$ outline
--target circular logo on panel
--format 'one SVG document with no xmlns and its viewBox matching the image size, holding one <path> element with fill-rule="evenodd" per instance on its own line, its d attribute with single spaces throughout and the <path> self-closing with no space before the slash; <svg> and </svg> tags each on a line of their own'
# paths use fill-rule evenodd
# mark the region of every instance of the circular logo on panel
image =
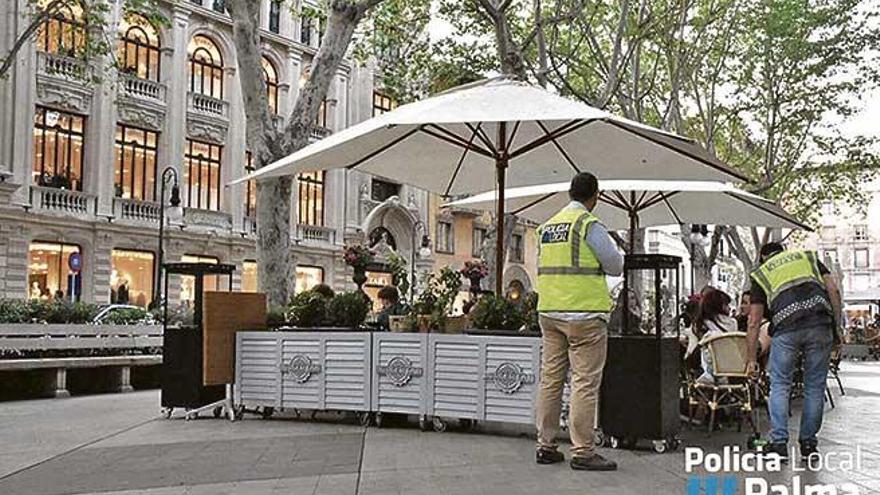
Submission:
<svg viewBox="0 0 880 495">
<path fill-rule="evenodd" d="M 287 374 L 291 375 L 298 383 L 303 383 L 309 380 L 312 374 L 320 372 L 320 365 L 313 365 L 311 359 L 305 355 L 299 354 L 294 356 L 287 362 L 282 371 Z"/>
<path fill-rule="evenodd" d="M 379 367 L 379 374 L 387 376 L 392 383 L 396 386 L 401 387 L 405 385 L 415 376 L 421 376 L 422 368 L 414 367 L 412 362 L 407 358 L 403 356 L 395 356 L 388 361 L 387 365 Z"/>
<path fill-rule="evenodd" d="M 503 392 L 509 394 L 515 393 L 523 384 L 532 383 L 534 379 L 533 375 L 524 372 L 520 366 L 514 363 L 504 362 L 497 366 L 494 373 L 490 373 L 486 378 L 493 381 L 496 387 Z"/>
</svg>

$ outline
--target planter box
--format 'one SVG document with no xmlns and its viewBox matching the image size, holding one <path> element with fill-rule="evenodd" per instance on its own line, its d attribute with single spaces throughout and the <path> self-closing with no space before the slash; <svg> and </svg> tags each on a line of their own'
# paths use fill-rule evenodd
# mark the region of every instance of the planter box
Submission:
<svg viewBox="0 0 880 495">
<path fill-rule="evenodd" d="M 429 380 L 428 387 L 428 414 L 435 416 L 526 424 L 534 424 L 534 408 L 539 382 L 541 351 L 541 339 L 532 337 L 458 335 L 443 335 L 431 334 L 428 343 Z"/>
<path fill-rule="evenodd" d="M 391 333 L 377 332 L 372 334 L 372 353 L 373 373 L 371 385 L 371 411 L 385 413 L 428 414 L 428 358 L 427 354 L 428 334 L 414 333 Z"/>
<path fill-rule="evenodd" d="M 238 332 L 236 338 L 237 343 L 236 364 L 236 401 L 250 405 L 283 408 L 365 411 L 370 407 L 371 353 L 371 333 L 350 331 L 292 332 Z"/>
</svg>

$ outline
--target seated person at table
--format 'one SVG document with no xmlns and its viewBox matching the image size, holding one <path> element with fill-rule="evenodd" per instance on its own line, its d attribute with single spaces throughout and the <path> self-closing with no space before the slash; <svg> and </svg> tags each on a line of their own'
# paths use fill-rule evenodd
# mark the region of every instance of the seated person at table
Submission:
<svg viewBox="0 0 880 495">
<path fill-rule="evenodd" d="M 703 373 L 697 380 L 698 382 L 714 384 L 716 380 L 713 372 L 714 368 L 708 348 L 703 345 L 708 338 L 724 333 L 737 331 L 737 321 L 729 315 L 731 298 L 724 292 L 716 289 L 703 295 L 696 321 L 695 327 L 702 346 L 702 363 Z"/>
<path fill-rule="evenodd" d="M 390 317 L 393 316 L 405 315 L 407 311 L 405 306 L 399 302 L 399 293 L 396 287 L 392 286 L 384 286 L 378 292 L 378 297 L 381 307 L 377 315 L 377 322 L 380 328 L 386 331 L 390 329 Z"/>
</svg>

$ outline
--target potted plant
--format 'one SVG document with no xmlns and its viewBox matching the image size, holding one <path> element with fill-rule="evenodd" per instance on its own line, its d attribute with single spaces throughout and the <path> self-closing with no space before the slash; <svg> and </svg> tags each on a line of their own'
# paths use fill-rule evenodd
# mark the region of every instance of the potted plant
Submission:
<svg viewBox="0 0 880 495">
<path fill-rule="evenodd" d="M 336 327 L 350 329 L 356 329 L 362 326 L 370 310 L 370 306 L 368 301 L 361 292 L 353 291 L 336 295 L 330 300 L 327 309 L 327 315 L 329 323 Z"/>
<path fill-rule="evenodd" d="M 361 244 L 346 245 L 343 250 L 343 258 L 345 263 L 353 268 L 354 272 L 353 277 L 353 281 L 357 286 L 359 292 L 363 292 L 362 286 L 367 281 L 366 272 L 366 268 L 373 260 L 375 256 L 375 252 L 368 247 Z"/>
<path fill-rule="evenodd" d="M 482 292 L 481 283 L 482 279 L 488 276 L 489 270 L 485 262 L 481 260 L 473 260 L 471 261 L 466 261 L 463 267 L 459 270 L 462 275 L 470 281 L 470 287 L 469 289 L 473 297 Z"/>
<path fill-rule="evenodd" d="M 472 324 L 476 329 L 497 331 L 516 332 L 523 328 L 526 321 L 522 308 L 516 303 L 504 297 L 493 294 L 486 294 L 476 303 L 469 314 Z"/>
<path fill-rule="evenodd" d="M 457 322 L 465 317 L 448 317 L 449 313 L 462 284 L 460 273 L 448 267 L 444 267 L 437 274 L 431 273 L 426 276 L 423 289 L 416 298 L 413 304 L 412 313 L 416 319 L 408 319 L 410 323 L 417 320 L 417 330 L 423 332 L 447 330 L 450 318 Z M 464 326 L 452 324 L 452 329 Z"/>
</svg>

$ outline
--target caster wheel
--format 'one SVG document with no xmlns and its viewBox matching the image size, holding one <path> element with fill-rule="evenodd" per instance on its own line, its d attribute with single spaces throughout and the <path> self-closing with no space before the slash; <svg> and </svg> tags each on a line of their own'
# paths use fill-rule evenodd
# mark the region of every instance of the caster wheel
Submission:
<svg viewBox="0 0 880 495">
<path fill-rule="evenodd" d="M 612 437 L 609 437 L 609 446 L 613 449 L 618 449 L 621 447 L 621 443 L 620 439 L 614 436 L 610 436 Z"/>
<path fill-rule="evenodd" d="M 666 441 L 664 440 L 657 440 L 653 441 L 653 449 L 656 453 L 661 454 L 667 452 L 669 446 L 668 446 Z"/>
<path fill-rule="evenodd" d="M 234 410 L 234 416 L 235 420 L 242 420 L 244 416 L 244 407 L 240 407 Z"/>
<path fill-rule="evenodd" d="M 220 406 L 213 408 L 212 413 L 214 418 L 219 419 L 221 416 L 223 412 L 223 407 Z"/>
<path fill-rule="evenodd" d="M 427 423 L 427 418 L 424 416 L 419 416 L 418 422 L 420 431 L 427 431 L 428 428 Z"/>
<path fill-rule="evenodd" d="M 366 427 L 370 426 L 371 422 L 371 417 L 370 413 L 366 412 L 359 414 L 359 422 L 361 426 Z"/>
<path fill-rule="evenodd" d="M 275 413 L 274 407 L 263 407 L 261 411 L 261 416 L 263 419 L 267 419 L 271 418 L 274 414 L 274 411 Z"/>
<path fill-rule="evenodd" d="M 376 413 L 375 418 L 375 423 L 377 428 L 381 428 L 382 426 L 383 421 L 383 417 L 382 413 Z"/>
<path fill-rule="evenodd" d="M 443 418 L 435 417 L 432 420 L 433 425 L 432 425 L 435 432 L 444 432 L 447 430 L 448 426 L 447 422 L 442 419 Z"/>
<path fill-rule="evenodd" d="M 173 408 L 163 408 L 161 413 L 164 418 L 166 419 L 170 419 L 172 415 L 173 411 Z"/>
<path fill-rule="evenodd" d="M 593 437 L 594 445 L 598 447 L 600 447 L 604 445 L 606 441 L 604 433 L 600 430 L 594 430 Z"/>
</svg>

